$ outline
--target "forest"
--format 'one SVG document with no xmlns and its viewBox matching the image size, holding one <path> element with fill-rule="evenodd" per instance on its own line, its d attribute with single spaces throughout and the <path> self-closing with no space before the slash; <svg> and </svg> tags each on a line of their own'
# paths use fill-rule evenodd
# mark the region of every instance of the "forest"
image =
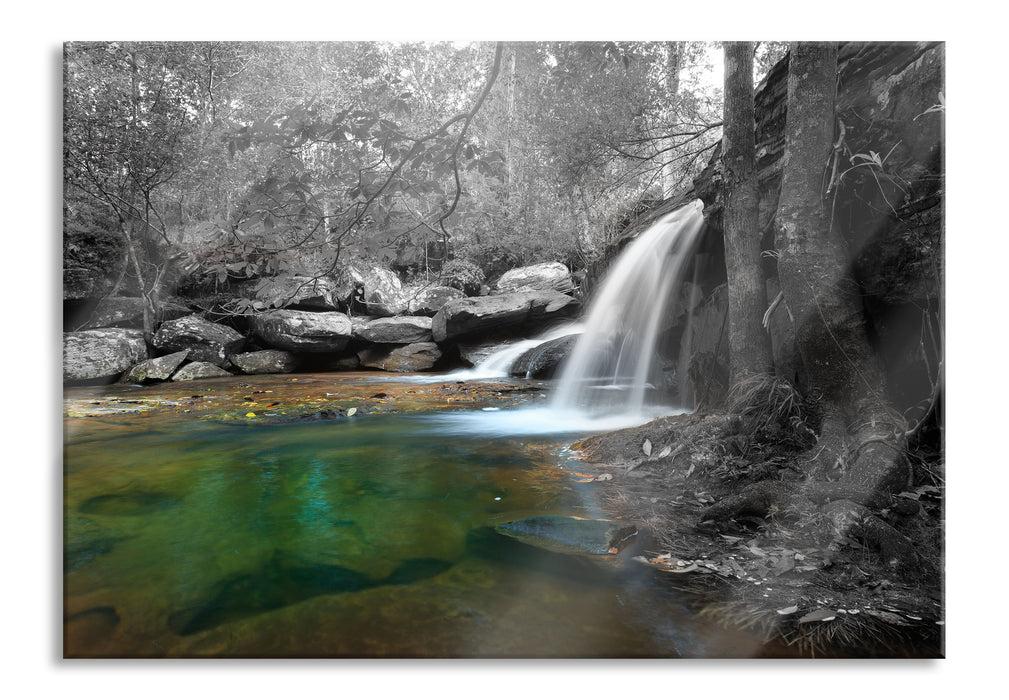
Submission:
<svg viewBox="0 0 1009 700">
<path fill-rule="evenodd" d="M 941 657 L 944 652 L 945 336 L 944 173 L 945 47 L 941 42 L 67 42 L 63 48 L 63 359 L 65 448 L 64 653 L 70 656 L 556 656 L 731 656 Z M 203 572 L 186 583 L 133 563 L 141 548 L 166 552 L 187 536 L 193 541 L 176 566 Z M 538 626 L 535 633 L 491 605 L 519 582 Z M 457 641 L 491 619 L 505 631 L 469 649 Z M 592 632 L 568 627 L 595 598 L 600 620 Z M 155 532 L 160 518 L 188 513 L 171 537 Z M 229 530 L 228 548 L 200 533 Z M 287 647 L 272 639 L 278 626 L 292 632 Z"/>
</svg>

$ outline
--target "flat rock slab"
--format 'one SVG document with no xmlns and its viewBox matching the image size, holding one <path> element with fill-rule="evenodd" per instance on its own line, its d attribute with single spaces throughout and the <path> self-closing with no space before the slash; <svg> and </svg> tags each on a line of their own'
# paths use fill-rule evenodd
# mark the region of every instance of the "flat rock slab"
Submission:
<svg viewBox="0 0 1009 700">
<path fill-rule="evenodd" d="M 206 362 L 192 362 L 176 372 L 172 377 L 172 381 L 188 381 L 200 379 L 232 376 L 231 373 L 221 368 L 214 364 Z"/>
<path fill-rule="evenodd" d="M 134 365 L 148 357 L 148 353 L 142 330 L 104 328 L 63 334 L 63 371 L 64 381 L 83 381 L 120 375 Z"/>
<path fill-rule="evenodd" d="M 431 369 L 441 357 L 441 351 L 435 343 L 427 342 L 423 342 L 400 346 L 375 346 L 364 349 L 357 354 L 362 366 L 393 372 L 416 372 Z"/>
<path fill-rule="evenodd" d="M 142 384 L 147 382 L 167 380 L 189 356 L 190 350 L 184 350 L 179 352 L 144 361 L 131 368 L 121 379 L 121 383 L 132 384 Z"/>
<path fill-rule="evenodd" d="M 576 299 L 556 291 L 526 291 L 493 296 L 464 298 L 448 302 L 434 317 L 432 329 L 434 340 L 438 342 L 471 337 L 493 331 L 499 331 L 566 317 L 574 313 L 578 306 Z"/>
<path fill-rule="evenodd" d="M 619 550 L 621 546 L 637 533 L 636 524 L 617 521 L 588 519 L 559 515 L 541 515 L 502 524 L 495 527 L 497 532 L 534 546 L 551 551 L 568 554 L 589 554 L 598 555 L 612 553 L 611 550 Z"/>
<path fill-rule="evenodd" d="M 292 310 L 278 310 L 255 316 L 252 320 L 253 331 L 264 343 L 276 349 L 298 352 L 338 352 L 344 349 L 352 337 L 352 324 L 350 318 L 341 312 L 316 312 Z"/>
<path fill-rule="evenodd" d="M 376 343 L 406 344 L 418 342 L 432 342 L 432 318 L 424 316 L 400 316 L 388 318 L 379 318 L 354 327 L 354 336 L 366 341 Z"/>
<path fill-rule="evenodd" d="M 293 372 L 297 363 L 294 355 L 288 352 L 280 350 L 263 350 L 254 352 L 242 353 L 231 356 L 231 362 L 245 374 L 280 374 Z"/>
<path fill-rule="evenodd" d="M 158 329 L 152 340 L 152 344 L 160 350 L 170 352 L 190 350 L 189 358 L 195 361 L 212 363 L 225 367 L 229 356 L 240 351 L 245 343 L 245 338 L 233 328 L 208 321 L 195 313 L 189 316 L 164 322 Z"/>
</svg>

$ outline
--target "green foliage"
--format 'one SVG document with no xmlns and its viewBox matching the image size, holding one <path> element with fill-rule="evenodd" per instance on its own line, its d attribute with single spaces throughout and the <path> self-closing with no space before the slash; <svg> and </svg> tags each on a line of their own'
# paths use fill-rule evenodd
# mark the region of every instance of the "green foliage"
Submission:
<svg viewBox="0 0 1009 700">
<path fill-rule="evenodd" d="M 440 278 L 440 284 L 458 289 L 469 295 L 476 295 L 485 280 L 483 270 L 476 263 L 463 259 L 454 259 L 447 262 L 443 267 Z"/>
<path fill-rule="evenodd" d="M 499 75 L 487 95 L 494 47 L 488 44 L 342 42 L 338 43 L 107 42 L 66 44 L 65 169 L 67 181 L 123 218 L 139 240 L 181 246 L 191 278 L 216 287 L 288 274 L 328 274 L 343 258 L 428 272 L 431 245 L 491 279 L 509 267 L 554 259 L 578 268 L 594 257 L 613 233 L 606 223 L 608 214 L 652 187 L 670 154 L 663 135 L 685 123 L 705 124 L 710 99 L 691 77 L 704 54 L 703 44 L 683 45 L 683 89 L 671 100 L 664 70 L 668 45 L 642 42 L 536 43 L 506 45 Z M 686 178 L 716 131 L 705 131 L 675 172 Z M 214 240 L 192 240 L 196 229 L 212 231 Z"/>
</svg>

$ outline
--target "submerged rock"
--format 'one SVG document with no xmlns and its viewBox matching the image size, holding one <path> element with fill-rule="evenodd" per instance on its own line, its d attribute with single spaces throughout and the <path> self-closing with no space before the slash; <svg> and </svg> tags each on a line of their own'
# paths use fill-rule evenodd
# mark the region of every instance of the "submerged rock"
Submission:
<svg viewBox="0 0 1009 700">
<path fill-rule="evenodd" d="M 435 343 L 429 342 L 420 342 L 403 346 L 389 347 L 376 346 L 367 348 L 358 353 L 358 357 L 362 366 L 395 372 L 416 372 L 431 369 L 441 357 L 441 351 Z"/>
<path fill-rule="evenodd" d="M 578 307 L 577 302 L 571 297 L 556 291 L 526 291 L 502 295 L 459 299 L 448 303 L 434 316 L 432 329 L 435 342 L 471 337 L 489 331 L 499 331 L 506 328 L 516 329 L 570 316 Z"/>
<path fill-rule="evenodd" d="M 295 357 L 291 353 L 280 350 L 263 350 L 254 352 L 242 353 L 231 356 L 231 362 L 246 374 L 276 374 L 293 372 L 297 363 Z"/>
<path fill-rule="evenodd" d="M 495 527 L 497 532 L 525 543 L 551 551 L 568 554 L 609 554 L 614 549 L 618 550 L 637 533 L 637 527 L 633 523 L 605 520 L 584 519 L 571 516 L 557 515 L 542 515 L 502 524 Z"/>
<path fill-rule="evenodd" d="M 181 318 L 167 321 L 160 326 L 152 341 L 153 345 L 160 350 L 171 352 L 190 350 L 189 358 L 195 361 L 212 363 L 222 367 L 227 365 L 229 356 L 241 350 L 245 343 L 245 338 L 237 331 L 227 326 L 209 321 L 195 314 Z"/>
<path fill-rule="evenodd" d="M 83 381 L 118 376 L 138 362 L 147 359 L 148 352 L 142 331 L 136 330 L 107 328 L 65 333 L 63 335 L 63 373 L 64 381 Z"/>
<path fill-rule="evenodd" d="M 499 279 L 495 287 L 498 294 L 504 294 L 520 291 L 543 290 L 551 290 L 561 292 L 571 292 L 575 287 L 574 281 L 569 269 L 561 262 L 547 262 L 513 269 L 506 272 Z"/>
<path fill-rule="evenodd" d="M 190 350 L 185 350 L 156 358 L 147 360 L 134 366 L 120 379 L 120 383 L 133 384 L 142 384 L 148 382 L 167 380 L 189 356 Z"/>
<path fill-rule="evenodd" d="M 278 310 L 254 316 L 252 320 L 252 328 L 256 336 L 268 345 L 278 349 L 299 352 L 337 352 L 344 349 L 352 337 L 352 322 L 345 314 L 338 312 L 316 312 L 292 310 Z"/>
<path fill-rule="evenodd" d="M 187 381 L 208 378 L 233 376 L 231 373 L 223 369 L 212 363 L 204 362 L 193 362 L 178 370 L 172 377 L 172 381 Z"/>
</svg>

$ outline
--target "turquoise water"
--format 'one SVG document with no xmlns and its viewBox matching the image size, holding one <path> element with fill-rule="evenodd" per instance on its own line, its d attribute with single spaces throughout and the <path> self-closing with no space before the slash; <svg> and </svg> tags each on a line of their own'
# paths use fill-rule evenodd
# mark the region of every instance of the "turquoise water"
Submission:
<svg viewBox="0 0 1009 700">
<path fill-rule="evenodd" d="M 500 535 L 492 527 L 500 522 L 545 513 L 602 517 L 597 485 L 572 480 L 564 445 L 573 436 L 499 437 L 460 433 L 448 412 L 366 415 L 350 420 L 277 424 L 141 419 L 128 415 L 107 416 L 66 432 L 64 483 L 64 652 L 65 656 L 158 657 L 620 657 L 747 656 L 755 643 L 700 624 L 683 602 L 648 569 L 624 558 L 555 554 Z"/>
</svg>

